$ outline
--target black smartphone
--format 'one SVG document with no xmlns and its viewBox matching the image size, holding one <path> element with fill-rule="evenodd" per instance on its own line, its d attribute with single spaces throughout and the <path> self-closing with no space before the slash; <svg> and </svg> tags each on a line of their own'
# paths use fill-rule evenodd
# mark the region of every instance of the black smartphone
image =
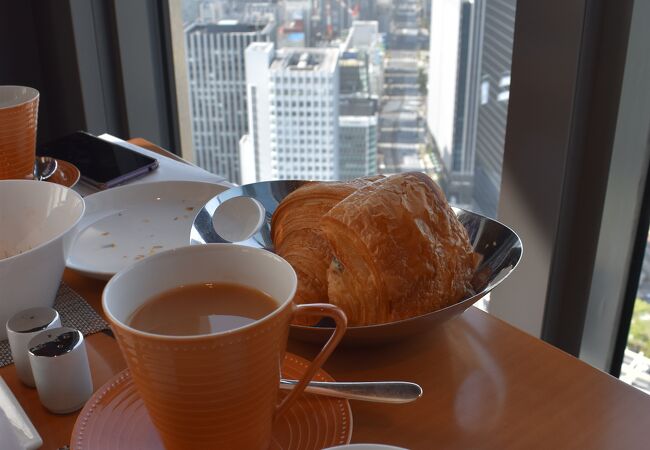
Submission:
<svg viewBox="0 0 650 450">
<path fill-rule="evenodd" d="M 159 163 L 156 159 L 139 153 L 117 143 L 110 142 L 83 131 L 79 131 L 40 146 L 37 150 L 38 156 L 48 156 L 67 161 L 75 165 L 80 171 L 82 180 L 100 189 L 106 189 L 143 175 L 157 168 Z"/>
</svg>

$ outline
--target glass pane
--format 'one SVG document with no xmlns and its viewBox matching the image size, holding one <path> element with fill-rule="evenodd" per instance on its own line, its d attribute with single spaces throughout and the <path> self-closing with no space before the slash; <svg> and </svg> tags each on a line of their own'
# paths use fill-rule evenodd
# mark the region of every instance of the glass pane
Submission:
<svg viewBox="0 0 650 450">
<path fill-rule="evenodd" d="M 649 232 L 646 246 L 643 264 L 638 287 L 628 339 L 621 371 L 620 379 L 650 394 L 650 244 L 650 234 Z"/>
<path fill-rule="evenodd" d="M 210 1 L 182 0 L 195 160 L 198 165 L 238 183 L 280 178 L 347 179 L 379 173 L 388 174 L 413 170 L 426 172 L 444 188 L 451 203 L 495 217 L 497 210 L 510 81 L 510 69 L 516 0 L 286 0 L 270 1 L 216 0 Z"/>
</svg>

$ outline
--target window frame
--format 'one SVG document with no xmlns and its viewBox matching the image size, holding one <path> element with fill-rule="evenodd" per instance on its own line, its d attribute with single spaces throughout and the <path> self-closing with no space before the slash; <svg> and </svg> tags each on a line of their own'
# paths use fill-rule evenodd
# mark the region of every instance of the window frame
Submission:
<svg viewBox="0 0 650 450">
<path fill-rule="evenodd" d="M 601 223 L 619 104 L 633 1 L 609 2 L 602 0 L 588 0 L 569 2 L 550 0 L 545 2 L 521 2 L 517 5 L 507 129 L 499 209 L 499 218 L 517 231 L 524 241 L 524 259 L 510 280 L 495 290 L 490 303 L 490 312 L 574 355 L 579 355 L 587 311 Z"/>
<path fill-rule="evenodd" d="M 181 129 L 179 121 L 178 83 L 179 75 L 171 72 L 173 68 L 170 9 L 174 4 L 180 9 L 180 1 L 146 0 L 135 2 L 127 0 L 114 0 L 110 2 L 99 0 L 67 0 L 57 9 L 69 25 L 72 36 L 71 47 L 74 61 L 66 68 L 66 72 L 77 72 L 79 77 L 78 94 L 81 100 L 84 128 L 92 133 L 97 134 L 108 132 L 122 138 L 143 137 L 177 154 L 181 154 Z M 60 80 L 66 75 L 62 72 L 52 74 L 52 78 Z M 183 152 L 183 156 L 190 156 L 193 152 Z M 60 38 L 53 36 L 55 42 Z M 191 135 L 191 128 L 186 132 Z"/>
<path fill-rule="evenodd" d="M 648 230 L 650 202 L 650 32 L 644 19 L 650 15 L 650 3 L 636 0 L 633 7 L 626 58 L 624 64 L 624 75 L 613 146 L 613 154 L 607 184 L 607 192 L 600 231 L 592 285 L 580 354 L 580 358 L 598 368 L 618 377 L 621 369 L 643 261 Z"/>
</svg>

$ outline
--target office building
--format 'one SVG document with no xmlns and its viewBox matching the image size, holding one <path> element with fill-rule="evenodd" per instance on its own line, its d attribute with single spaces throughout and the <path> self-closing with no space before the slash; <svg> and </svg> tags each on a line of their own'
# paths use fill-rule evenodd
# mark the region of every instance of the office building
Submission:
<svg viewBox="0 0 650 450">
<path fill-rule="evenodd" d="M 250 134 L 245 134 L 240 140 L 239 144 L 240 160 L 241 182 L 242 185 L 260 181 L 260 179 L 256 178 L 256 163 L 253 145 Z"/>
<path fill-rule="evenodd" d="M 198 3 L 198 15 L 196 19 L 196 23 L 216 23 L 220 20 L 237 20 L 243 23 L 267 23 L 271 21 L 278 23 L 279 15 L 279 10 L 277 2 L 268 0 L 206 0 Z M 184 4 L 190 0 L 183 0 Z"/>
<path fill-rule="evenodd" d="M 369 95 L 369 83 L 366 59 L 364 54 L 360 52 L 345 52 L 341 54 L 339 63 L 340 79 L 340 94 L 346 96 L 361 96 L 365 97 Z"/>
<path fill-rule="evenodd" d="M 349 29 L 353 20 L 359 18 L 360 9 L 363 6 L 359 0 L 348 0 L 344 1 L 338 0 L 320 0 L 320 10 L 319 15 L 321 20 L 320 27 L 320 34 L 326 40 L 331 40 L 342 37 L 347 29 Z"/>
<path fill-rule="evenodd" d="M 215 1 L 213 2 L 203 1 L 198 4 L 198 15 L 196 19 L 196 23 L 200 23 L 204 24 L 209 23 L 216 23 L 223 15 L 224 3 Z"/>
<path fill-rule="evenodd" d="M 512 54 L 516 0 L 486 0 L 484 5 L 484 25 L 482 53 L 480 72 L 479 102 L 476 137 L 475 170 L 475 201 L 483 213 L 495 217 L 497 211 L 502 169 L 510 82 L 510 70 Z"/>
<path fill-rule="evenodd" d="M 389 33 L 387 37 L 391 50 L 417 51 L 428 48 L 428 30 L 423 27 L 425 18 L 422 2 L 418 0 L 401 0 L 394 2 L 392 10 L 392 21 Z"/>
<path fill-rule="evenodd" d="M 467 205 L 472 203 L 473 193 L 475 136 L 478 104 L 478 72 L 482 0 L 433 0 L 431 4 L 431 23 L 429 53 L 427 112 L 427 122 L 432 135 L 449 175 L 448 196 L 453 202 Z"/>
<path fill-rule="evenodd" d="M 342 46 L 343 53 L 341 64 L 349 56 L 354 55 L 357 59 L 362 60 L 365 65 L 368 86 L 368 94 L 378 98 L 382 95 L 384 80 L 383 70 L 384 64 L 384 50 L 383 41 L 379 31 L 377 21 L 354 21 L 345 41 Z"/>
<path fill-rule="evenodd" d="M 377 174 L 377 155 L 378 109 L 377 100 L 369 98 L 340 98 L 339 124 L 340 144 L 339 173 L 340 179 L 345 180 Z"/>
<path fill-rule="evenodd" d="M 216 23 L 197 23 L 188 27 L 185 32 L 190 94 L 190 106 L 192 117 L 192 135 L 196 163 L 201 167 L 235 182 L 240 182 L 239 140 L 246 133 L 248 128 L 244 58 L 244 51 L 251 42 L 270 41 L 273 29 L 273 23 L 263 24 L 249 24 L 231 20 L 223 20 Z"/>
<path fill-rule="evenodd" d="M 277 41 L 279 47 L 294 47 L 301 48 L 310 46 L 312 41 L 312 22 L 311 18 L 312 12 L 312 3 L 308 0 L 285 0 L 282 4 L 282 21 L 278 28 Z"/>
<path fill-rule="evenodd" d="M 377 22 L 366 22 L 354 21 L 352 26 L 345 40 L 341 45 L 342 52 L 339 63 L 340 76 L 339 105 L 340 160 L 339 172 L 340 178 L 345 180 L 377 173 L 378 111 L 379 96 L 382 91 L 383 77 L 383 48 Z"/>
<path fill-rule="evenodd" d="M 276 3 L 268 2 L 252 2 L 250 3 L 245 3 L 242 7 L 242 13 L 241 15 L 244 21 L 248 23 L 266 23 L 272 21 L 279 24 L 279 17 L 280 11 L 279 7 Z"/>
<path fill-rule="evenodd" d="M 298 179 L 331 180 L 339 178 L 339 104 L 338 100 L 339 84 L 339 50 L 331 48 L 284 48 L 277 51 L 272 43 L 253 43 L 246 51 L 246 82 L 249 101 L 248 112 L 251 132 L 241 150 L 250 153 L 241 156 L 254 163 L 247 166 L 255 173 L 244 173 L 244 179 Z"/>
</svg>

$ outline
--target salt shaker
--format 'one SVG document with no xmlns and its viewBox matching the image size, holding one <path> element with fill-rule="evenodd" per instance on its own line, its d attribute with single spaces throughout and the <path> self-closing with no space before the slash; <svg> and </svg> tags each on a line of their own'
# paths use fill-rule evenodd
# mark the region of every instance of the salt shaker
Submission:
<svg viewBox="0 0 650 450">
<path fill-rule="evenodd" d="M 28 354 L 28 345 L 30 340 L 36 335 L 45 330 L 61 326 L 60 318 L 57 311 L 48 307 L 38 307 L 24 310 L 12 316 L 6 324 L 7 334 L 12 356 L 15 364 L 18 377 L 24 384 L 31 387 L 35 386 Z"/>
<path fill-rule="evenodd" d="M 83 334 L 79 331 L 65 326 L 44 331 L 33 337 L 29 344 L 29 357 L 36 386 L 41 403 L 50 411 L 57 414 L 66 414 L 80 409 L 90 397 L 93 391 L 92 382 L 86 349 Z"/>
</svg>

